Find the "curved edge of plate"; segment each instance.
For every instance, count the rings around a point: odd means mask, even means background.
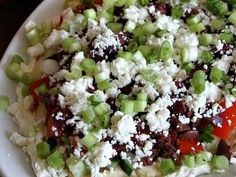
[[[15,84],[5,76],[5,69],[9,62],[9,58],[16,53],[26,58],[25,51],[27,47],[27,43],[24,37],[24,27],[26,23],[30,20],[34,20],[36,22],[40,22],[49,19],[58,14],[62,11],[63,5],[64,0],[43,0],[39,5],[29,16],[21,26],[12,39],[5,52],[1,60],[0,65],[0,77],[1,81],[0,90],[0,94],[9,96],[12,103],[15,99]],[[0,176],[5,177],[13,177],[17,176],[24,177],[30,177],[34,176],[31,166],[27,161],[27,156],[23,153],[21,149],[12,144],[9,139],[11,133],[17,130],[16,126],[10,115],[9,116],[6,112],[0,111],[0,142],[1,146],[0,151]]]

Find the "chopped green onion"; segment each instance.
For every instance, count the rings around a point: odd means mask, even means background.
[[[194,90],[195,94],[199,94],[203,92],[205,89],[205,80],[206,76],[205,72],[204,72],[201,70],[197,71],[196,71],[193,76],[192,81],[192,85],[194,88]]]
[[[123,58],[127,60],[131,60],[133,56],[133,53],[129,52],[119,51],[117,57],[119,57]]]
[[[102,116],[108,113],[109,113],[110,110],[109,107],[106,103],[100,103],[100,104],[94,107],[95,112],[98,116]]]
[[[64,39],[61,43],[63,50],[70,53],[73,53],[79,50],[81,47],[78,41],[74,41],[76,40],[72,38],[66,38],[68,39]]]
[[[98,13],[98,19],[104,18],[105,19],[109,22],[111,22],[113,19],[113,15],[104,10]]]
[[[169,41],[167,40],[163,41],[163,42],[159,51],[159,58],[164,61],[168,59],[172,56],[172,47]]]
[[[236,87],[233,87],[231,90],[231,94],[236,97]]]
[[[195,156],[193,155],[185,155],[184,158],[184,163],[187,167],[192,168],[196,167],[195,166]]]
[[[123,100],[128,100],[129,98],[129,96],[125,94],[119,94],[118,99],[119,103],[120,102]]]
[[[44,84],[41,85],[34,90],[39,94],[45,94],[47,91],[47,86]]]
[[[62,168],[63,168],[65,164],[63,154],[57,150],[56,151],[51,154],[51,155],[47,157],[47,161],[48,165],[52,167],[57,169]]]
[[[100,104],[101,102],[101,100],[97,97],[99,96],[93,95],[89,97],[88,100],[90,101],[91,105],[96,106]]]
[[[135,100],[134,103],[134,112],[144,112],[146,107],[147,107],[147,101]]]
[[[36,147],[37,153],[40,158],[45,159],[50,155],[50,145],[46,142],[41,142],[37,144]]]
[[[7,109],[9,106],[10,102],[9,97],[5,96],[0,96],[0,109],[4,110],[8,110]]]
[[[211,81],[215,83],[218,83],[223,80],[225,74],[224,71],[221,70],[215,66],[214,67],[213,66],[211,70],[210,77]]]
[[[219,39],[226,42],[226,43],[233,44],[235,40],[233,34],[231,33],[221,33],[219,37]]]
[[[126,114],[130,114],[134,112],[134,101],[130,100],[126,100],[122,102],[121,107],[122,108],[120,108],[123,113]]]
[[[137,25],[136,27],[132,32],[136,38],[138,36],[143,36],[144,38],[143,33],[144,35],[143,27],[141,25]]]
[[[103,80],[105,81],[102,81],[98,83],[97,84],[98,89],[103,91],[109,89],[110,87],[110,82],[107,80]]]
[[[20,69],[20,65],[16,63],[13,63],[9,65],[6,69],[6,74],[8,77],[9,78],[15,81],[19,81],[18,77],[16,76],[16,72]]]
[[[133,32],[133,31],[136,27],[136,23],[130,20],[128,20],[125,25],[124,28],[125,30],[131,33]]]
[[[138,49],[138,45],[137,42],[133,41],[131,42],[130,42],[127,48],[129,52],[134,52]]]
[[[228,7],[227,3],[217,0],[208,0],[206,4],[207,4],[207,8],[213,13],[216,15],[221,16],[221,17],[226,15],[228,11]]]
[[[125,1],[127,0],[119,0],[115,2],[115,6],[120,7],[124,6],[125,5]]]
[[[113,31],[115,33],[119,33],[121,30],[122,32],[123,24],[119,23],[109,23],[108,22],[107,27]]]
[[[181,6],[175,6],[177,7],[173,7],[171,13],[172,18],[176,19],[180,19],[181,18],[183,14],[183,10]]]
[[[26,85],[24,85],[21,91],[22,96],[25,97],[29,95],[29,87]]]
[[[126,0],[125,2],[125,6],[126,8],[132,6],[130,5],[135,5],[136,1],[137,0]]]
[[[145,58],[152,54],[152,47],[146,45],[142,45],[139,47],[139,51],[140,50],[142,54]]]
[[[225,24],[223,20],[215,19],[213,21],[212,19],[211,25],[211,29],[214,30],[218,31],[222,29],[223,29]]]
[[[205,27],[203,23],[197,23],[199,24],[194,24],[189,27],[189,29],[193,32],[199,33],[205,30]]]
[[[56,87],[52,87],[54,88],[50,88],[47,92],[51,95],[58,95],[59,93],[59,89]]]
[[[187,21],[186,21],[189,26],[196,24],[198,24],[200,20],[198,16],[191,16],[187,18]]]
[[[83,14],[86,18],[90,19],[94,19],[95,21],[97,14],[96,16],[96,11],[93,9],[87,9],[85,10],[84,10]]]
[[[11,63],[9,64],[15,63],[19,64],[19,65],[23,62],[25,61],[18,55],[14,55],[12,58]]]
[[[65,76],[66,80],[74,80],[82,76],[82,71],[80,69],[76,68],[71,71],[72,72],[67,72]]]
[[[93,59],[89,58],[86,58],[81,61],[81,66],[82,70],[86,72],[86,73],[89,72],[93,72],[95,69],[96,63]]]
[[[190,60],[190,49],[188,47],[184,47],[181,52],[181,59],[183,63],[188,63]]]
[[[146,43],[146,39],[145,35],[140,35],[142,36],[137,36],[133,39],[137,42],[138,46],[143,45]]]
[[[228,19],[229,23],[230,21],[235,27],[236,25],[236,11],[234,11],[230,16]]]
[[[212,62],[214,60],[214,56],[213,55],[210,51],[204,50],[203,52],[202,50],[201,56],[201,60],[202,58],[203,62],[208,64]]]
[[[142,75],[142,78],[147,81],[150,82],[155,82],[158,78],[158,77],[155,71],[151,69],[146,69],[148,70],[144,70],[141,75]]]
[[[199,41],[200,45],[204,46],[208,46],[212,44],[213,40],[213,36],[211,34],[205,33],[201,35],[200,34]]]
[[[90,148],[94,146],[98,141],[98,140],[94,134],[93,133],[89,133],[84,137],[80,140],[80,142],[81,144],[89,149]]]
[[[163,159],[163,160],[160,165],[160,170],[163,175],[167,175],[175,170],[175,166],[173,160],[169,158],[167,159]]]
[[[197,165],[201,165],[205,164],[211,160],[211,154],[208,152],[203,151],[196,154],[196,163]]]
[[[165,30],[157,29],[158,30],[154,33],[155,37],[159,38],[168,36],[169,34],[169,32]]]
[[[215,155],[212,160],[211,163],[211,164],[214,170],[215,169],[227,169],[229,166],[229,159],[228,161],[227,157],[223,156],[219,156]]]
[[[104,128],[108,128],[111,122],[111,118],[109,114],[107,114],[102,117],[103,121],[103,126]]]
[[[85,123],[89,123],[93,121],[96,117],[95,113],[92,107],[87,108],[85,111],[82,112],[82,117]]]
[[[74,177],[82,177],[86,176],[87,171],[85,163],[81,160],[77,159],[79,158],[73,157],[71,157],[67,159],[66,162],[67,165],[70,171]]]
[[[129,176],[131,176],[131,175],[133,171],[133,167],[131,163],[127,160],[121,160],[119,164],[122,170]]]
[[[147,93],[143,92],[139,92],[137,95],[137,100],[142,101],[146,101],[148,97]]]
[[[141,6],[145,6],[149,4],[149,0],[138,0],[138,2]]]
[[[30,31],[26,33],[26,37],[29,42],[32,46],[35,45],[40,42],[41,38],[38,30],[36,27],[30,30]]]
[[[182,68],[183,69],[188,73],[190,73],[195,67],[195,65],[191,62],[187,63],[185,63]]]
[[[148,22],[144,24],[143,29],[146,34],[152,34],[157,30],[157,26],[154,24],[156,23]]]

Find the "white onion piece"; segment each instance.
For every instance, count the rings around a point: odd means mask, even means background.
[[[52,59],[47,59],[43,61],[41,65],[41,71],[47,74],[53,74],[59,71],[60,69],[59,63],[56,61]]]
[[[29,64],[26,65],[23,61],[20,66],[23,71],[26,72],[32,72],[34,68],[36,61],[36,59],[35,58],[31,58],[29,61]]]
[[[29,56],[33,58],[43,54],[45,51],[45,50],[44,46],[40,43],[37,44],[31,47],[29,47],[26,51]]]

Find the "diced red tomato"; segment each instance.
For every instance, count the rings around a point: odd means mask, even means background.
[[[103,0],[95,0],[94,3],[94,4],[101,5],[103,4]]]
[[[203,146],[198,142],[197,141],[189,140],[182,139],[178,139],[179,147],[180,152],[185,155],[190,154],[195,154],[199,152],[204,150]]]
[[[38,80],[33,83],[29,86],[29,92],[32,97],[33,97],[35,105],[33,106],[37,107],[41,98],[40,97],[36,92],[35,89],[36,89],[43,84],[45,84],[48,89],[49,87],[49,82],[50,82],[48,77],[44,77],[44,78]]]
[[[227,139],[233,130],[236,126],[236,103],[234,103],[233,106],[227,109],[219,115],[222,120],[222,123],[220,127],[216,125],[214,127],[213,134],[225,140]]]

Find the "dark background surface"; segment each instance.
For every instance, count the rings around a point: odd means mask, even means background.
[[[0,0],[0,60],[6,49],[14,35],[17,31],[18,29],[25,20],[30,14],[37,6],[43,0]]]

